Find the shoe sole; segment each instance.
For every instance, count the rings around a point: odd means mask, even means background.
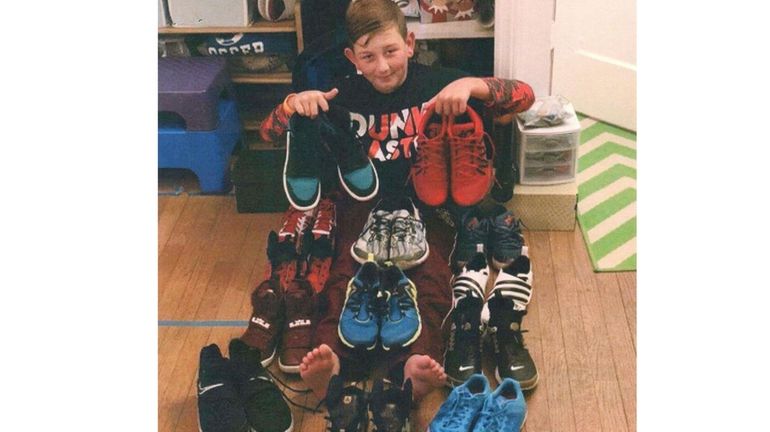
[[[287,182],[287,178],[286,174],[289,160],[290,147],[291,139],[291,132],[287,132],[287,137],[286,154],[283,171],[282,180],[283,185],[286,196],[291,205],[296,209],[301,211],[305,211],[310,210],[316,207],[320,201],[321,197],[320,188],[320,181],[317,189],[316,197],[315,201],[311,204],[307,206],[300,206],[295,203],[290,194]]]
[[[539,381],[539,375],[536,369],[535,373],[535,377],[527,381],[519,381],[522,391],[528,391],[534,389],[537,385]],[[503,380],[499,374],[499,369],[497,366],[495,369],[495,378],[497,379],[498,383],[502,383]]]
[[[277,349],[274,348],[274,349],[270,357],[260,362],[262,366],[266,368],[267,367],[271,364],[275,357]]]
[[[278,364],[279,368],[282,372],[292,374],[298,374],[300,371],[299,365],[293,366],[287,366],[283,364],[279,357]]]
[[[339,166],[337,167],[338,175],[340,182],[342,186],[347,192],[350,196],[359,201],[367,201],[373,198],[378,193],[379,187],[379,182],[377,172],[370,158],[368,162],[371,168],[374,173],[374,179],[375,187],[373,192],[367,196],[362,197],[351,191],[347,186],[344,180]]]
[[[351,255],[357,263],[364,265],[368,260],[368,257],[364,258],[363,258],[359,256],[355,253],[355,243],[353,243],[350,249]],[[379,261],[375,260],[376,261],[379,265]]]

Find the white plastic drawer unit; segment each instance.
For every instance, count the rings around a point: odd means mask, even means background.
[[[254,0],[167,0],[170,19],[174,27],[243,27],[251,24],[254,16]]]
[[[560,125],[552,127],[536,128],[524,128],[521,121],[517,119],[517,133],[519,148],[518,160],[519,164],[519,183],[527,185],[547,185],[572,182],[575,178],[580,131],[580,124],[571,104],[566,107],[573,114]]]

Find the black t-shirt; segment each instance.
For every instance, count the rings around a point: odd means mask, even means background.
[[[417,125],[423,105],[431,99],[442,89],[451,82],[469,75],[461,71],[454,69],[430,67],[410,61],[406,80],[400,88],[389,94],[380,93],[361,75],[347,76],[338,84],[339,94],[331,102],[340,105],[351,111],[351,120],[377,170],[380,182],[380,196],[406,193],[411,194],[411,186],[406,184],[409,173],[409,160],[405,157],[404,148],[412,142],[417,134]],[[478,110],[482,108],[481,101],[470,101],[473,108]]]

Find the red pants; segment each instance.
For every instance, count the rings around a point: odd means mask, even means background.
[[[362,231],[370,210],[377,204],[378,198],[368,202],[356,202],[346,196],[337,201],[337,214],[336,257],[331,267],[329,277],[323,290],[319,295],[319,314],[314,339],[314,345],[327,344],[339,357],[342,365],[363,371],[370,368],[370,361],[377,357],[386,359],[389,369],[402,364],[411,354],[425,354],[442,364],[445,347],[440,326],[451,308],[452,294],[450,283],[451,271],[448,262],[454,239],[454,229],[433,214],[421,213],[426,226],[429,255],[425,262],[404,272],[417,288],[417,301],[422,322],[421,333],[414,343],[399,351],[386,352],[379,347],[370,352],[355,351],[343,345],[338,336],[339,319],[345,300],[347,285],[361,265],[352,258],[350,248]]]

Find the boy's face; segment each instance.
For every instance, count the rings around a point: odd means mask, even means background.
[[[400,88],[407,77],[408,61],[414,54],[415,38],[414,33],[409,32],[405,41],[395,25],[387,29],[373,34],[364,35],[354,43],[353,49],[345,48],[345,55],[374,87],[380,93],[388,94]]]

